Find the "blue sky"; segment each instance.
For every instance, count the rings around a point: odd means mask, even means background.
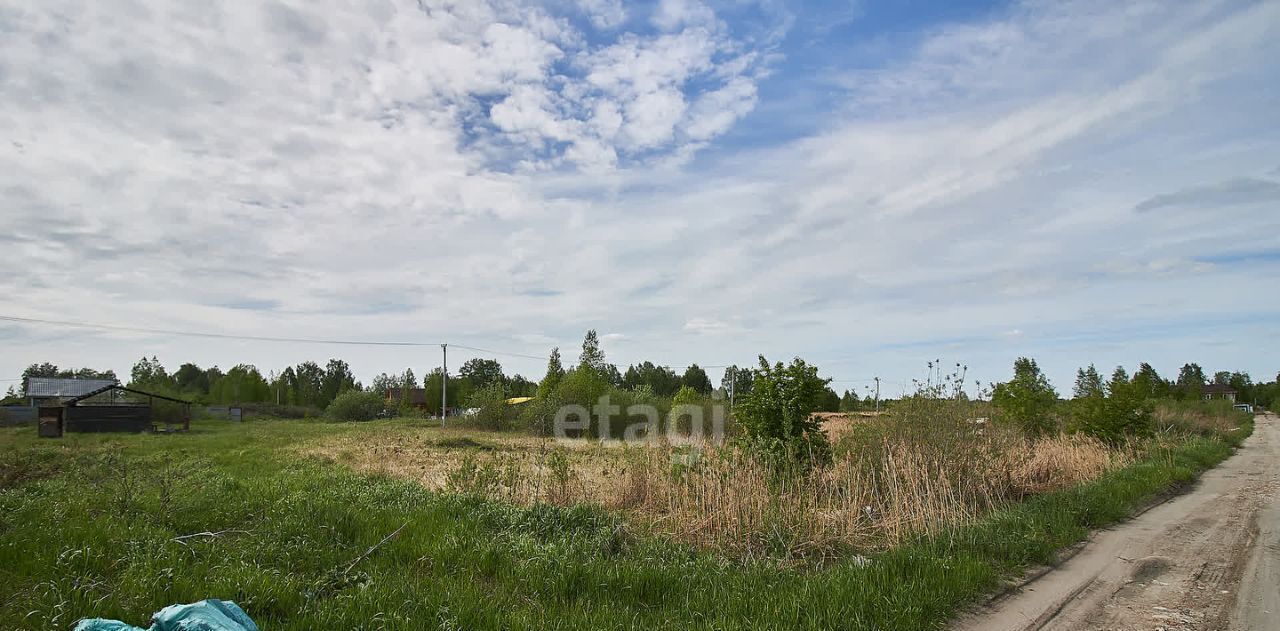
[[[816,362],[838,387],[862,387],[875,375],[899,390],[933,361],[968,364],[970,379],[1001,381],[1018,355],[1034,356],[1064,392],[1077,366],[1149,363],[1170,374],[1185,361],[1272,378],[1277,369],[1280,262],[1280,69],[1280,2],[786,2],[781,0],[363,1],[184,3],[175,1],[0,2],[0,267],[1,315],[257,336],[449,342],[542,357],[554,345],[573,356],[586,328],[599,329],[612,362],[722,365],[801,356]],[[0,326],[0,379],[39,361],[126,371],[139,355],[157,355],[166,365],[254,363],[266,372],[309,359],[346,358],[360,377],[439,364],[435,350],[226,341],[9,323]],[[538,378],[543,361],[499,355],[507,369]],[[450,352],[455,367],[471,354]]]

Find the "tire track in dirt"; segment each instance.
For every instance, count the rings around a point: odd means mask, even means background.
[[[1280,629],[1280,421],[1274,413],[1255,416],[1255,431],[1236,454],[1203,476],[1192,490],[1115,527],[1095,533],[1079,552],[1063,564],[986,607],[961,617],[953,627],[957,631],[1104,630],[1113,631],[1195,631],[1226,628],[1243,630]]]

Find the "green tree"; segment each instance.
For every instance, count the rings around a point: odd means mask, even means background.
[[[1132,381],[1136,389],[1147,398],[1160,398],[1168,396],[1169,385],[1155,370],[1149,363],[1143,362],[1135,372]]]
[[[473,387],[478,391],[496,383],[505,388],[506,379],[499,361],[489,359],[473,358],[464,363],[459,370],[459,376],[468,380]]]
[[[216,384],[224,375],[223,371],[216,365],[205,370],[206,375],[209,386],[208,392],[212,393],[213,388]]]
[[[349,366],[345,361],[338,359],[330,359],[325,367],[321,377],[321,403],[326,407],[340,394],[349,390],[360,389]]]
[[[1095,366],[1091,363],[1087,368],[1078,369],[1076,380],[1073,390],[1073,399],[1081,399],[1097,395],[1100,396],[1104,393],[1105,386],[1102,379]]]
[[[299,403],[296,398],[297,387],[298,381],[293,367],[288,366],[280,373],[270,385],[273,393],[274,400],[278,402],[290,405],[298,405]]]
[[[1178,398],[1183,399],[1199,400],[1202,395],[1202,391],[1207,381],[1203,370],[1197,363],[1187,363],[1181,369],[1176,382]]]
[[[173,379],[178,389],[184,393],[199,394],[209,394],[209,376],[207,372],[192,363],[183,363],[173,375]]]
[[[389,392],[399,388],[401,383],[401,377],[390,375],[384,372],[374,377],[370,387],[371,391],[377,393],[384,398],[388,396]]]
[[[595,329],[590,329],[585,335],[579,360],[579,369],[588,369],[593,370],[598,374],[604,376],[607,370],[604,351],[600,348],[598,337]]]
[[[1008,382],[997,384],[994,389],[992,400],[996,407],[1008,418],[1020,427],[1029,435],[1038,435],[1050,432],[1055,428],[1051,414],[1057,399],[1057,394],[1034,360],[1020,356],[1014,363],[1014,377]]]
[[[568,372],[557,387],[552,399],[560,405],[580,405],[589,410],[595,406],[601,397],[609,391],[610,383],[601,375],[596,370],[588,369],[576,369]],[[587,434],[594,436],[602,435],[600,424],[603,419],[593,418]]]
[[[174,393],[178,390],[176,384],[167,372],[161,362],[154,356],[149,359],[144,356],[132,367],[129,387],[145,391],[160,393]]]
[[[515,374],[508,380],[507,387],[508,394],[512,397],[534,396],[537,391],[538,385],[519,374]]]
[[[740,368],[735,365],[730,365],[725,371],[722,377],[721,386],[725,391],[726,396],[732,395],[736,398],[748,394],[751,390],[754,378],[753,370]]]
[[[1072,430],[1083,432],[1111,444],[1120,444],[1129,436],[1145,436],[1151,433],[1152,425],[1150,404],[1138,385],[1131,381],[1122,367],[1117,367],[1102,392],[1092,394],[1072,402]]]
[[[10,385],[7,389],[5,396],[0,401],[0,405],[21,405],[23,402],[22,395],[14,385]]]
[[[821,408],[829,380],[818,376],[817,368],[796,357],[789,366],[779,362],[772,365],[761,355],[750,392],[741,397],[735,408],[735,416],[754,445],[775,456],[786,456],[788,460],[814,464],[828,461],[830,457],[830,446],[813,413]]]
[[[270,386],[254,365],[240,364],[230,369],[216,384],[210,394],[210,399],[218,403],[229,404],[255,402],[267,402],[273,400]]]
[[[832,388],[828,387],[825,391],[821,400],[819,411],[826,412],[840,412],[841,398]]]
[[[703,395],[693,388],[683,384],[673,397],[673,405],[697,405],[702,403]],[[640,386],[643,388],[646,386]]]
[[[656,365],[648,360],[641,363],[629,366],[622,379],[621,387],[630,390],[635,390],[641,387],[648,387],[656,395],[665,397],[673,396],[682,384],[681,377],[668,367]]]
[[[540,383],[537,393],[537,397],[547,397],[555,390],[559,383],[565,376],[565,371],[562,365],[560,353],[558,347],[552,349],[548,361],[548,365],[546,373],[543,379]]]
[[[687,367],[681,379],[682,386],[688,387],[701,394],[706,395],[711,394],[712,386],[711,382],[705,370],[700,367],[695,363]]]
[[[451,378],[445,383],[441,369],[437,367],[424,377],[424,389],[426,409],[429,414],[436,415],[441,414],[441,404],[442,388],[447,388],[447,405],[451,408],[459,407],[459,403],[466,400],[462,396],[462,390],[459,386],[458,380]]]
[[[400,388],[398,401],[399,405],[398,413],[402,416],[410,416],[414,415],[413,399],[413,393],[417,386],[417,380],[411,368],[406,368],[405,372],[401,375],[399,386]],[[454,384],[448,383],[449,388],[453,389]],[[457,398],[450,397],[450,404]]]
[[[294,404],[317,407],[324,407],[323,385],[324,371],[315,361],[305,361],[294,367],[294,377],[292,399]]]
[[[511,407],[506,404],[506,396],[504,384],[497,381],[490,382],[475,388],[470,394],[467,400],[468,407],[474,409],[476,423],[482,428],[495,431],[506,429],[512,414]]]
[[[620,387],[623,382],[623,376],[615,364],[606,363],[601,373],[604,379],[611,385],[615,387]]]
[[[840,400],[839,411],[842,412],[849,412],[858,411],[862,406],[861,402],[855,393],[847,389],[846,389]]]
[[[1237,400],[1241,402],[1251,402],[1255,400],[1255,388],[1251,378],[1247,372],[1237,371],[1232,371],[1228,377],[1226,382],[1229,386],[1237,391]]]

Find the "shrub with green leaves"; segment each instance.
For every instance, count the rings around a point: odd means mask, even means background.
[[[1072,400],[1072,430],[1088,434],[1113,445],[1121,443],[1129,436],[1146,436],[1152,432],[1152,406],[1142,392],[1141,385],[1130,381],[1123,368],[1117,367],[1110,380],[1101,390],[1077,388],[1081,396]]]
[[[475,420],[478,426],[484,429],[497,431],[509,428],[513,410],[506,402],[507,398],[504,387],[501,382],[494,381],[479,388],[472,392],[468,400],[469,407],[475,409]]]
[[[821,464],[830,460],[831,448],[818,420],[812,414],[820,408],[829,380],[818,376],[817,368],[797,357],[788,366],[779,362],[772,365],[761,355],[750,392],[743,397],[735,408],[735,418],[741,425],[750,443],[771,457],[784,457],[789,461],[797,461],[807,464]]]
[[[1056,429],[1052,413],[1057,401],[1057,394],[1034,360],[1020,356],[1014,363],[1014,377],[1008,382],[997,384],[994,389],[992,399],[993,403],[1002,414],[1021,428],[1029,435],[1034,436],[1050,433]]]
[[[373,420],[382,411],[384,403],[382,398],[378,393],[359,390],[349,390],[338,395],[326,409],[326,417],[340,421],[364,421]]]

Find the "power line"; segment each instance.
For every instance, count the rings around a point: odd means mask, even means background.
[[[269,342],[326,344],[364,346],[421,347],[435,347],[441,343],[433,342],[347,340],[337,339],[242,335],[107,324],[0,315],[0,320],[17,323],[47,325],[167,335],[206,338]],[[483,353],[537,360],[545,360],[545,356],[490,349],[454,343],[449,343],[457,348]],[[724,368],[728,366],[708,365],[700,367],[707,368]],[[669,368],[687,368],[687,365]]]
[[[548,359],[543,356],[537,356],[511,352],[500,351],[450,343],[454,347],[473,351],[477,352],[508,356],[531,359],[538,360]]]

